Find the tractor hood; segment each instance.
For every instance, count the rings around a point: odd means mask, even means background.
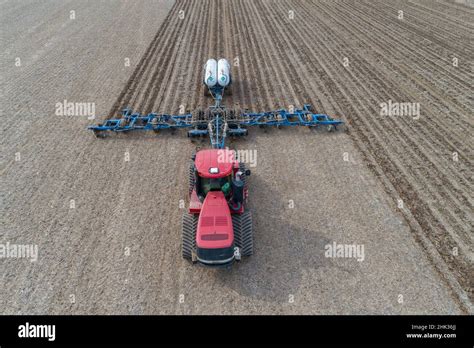
[[[234,238],[233,233],[233,229],[231,215],[229,207],[224,195],[221,191],[210,191],[207,195],[204,201],[199,218],[196,236],[196,244],[198,248],[208,249],[225,248],[232,246]]]
[[[234,152],[230,150],[224,149],[205,149],[207,150],[202,150],[196,153],[195,165],[200,177],[209,178],[217,178],[224,177],[231,174],[233,166],[235,161],[234,156]]]

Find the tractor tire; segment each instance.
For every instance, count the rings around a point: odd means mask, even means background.
[[[191,195],[193,190],[195,186],[195,170],[194,161],[191,161],[189,168],[189,195]]]
[[[198,218],[198,216],[193,214],[185,213],[182,219],[182,257],[185,259],[192,260],[192,253],[196,246],[196,233]]]
[[[240,250],[242,256],[251,256],[253,253],[253,234],[252,217],[250,211],[246,211],[242,214],[233,214],[232,219],[234,235],[234,244],[241,249]]]

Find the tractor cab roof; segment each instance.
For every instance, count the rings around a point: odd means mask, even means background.
[[[227,176],[231,174],[235,160],[234,157],[234,151],[229,150],[225,149],[205,149],[207,150],[202,150],[196,153],[195,161],[195,165],[197,170],[200,177],[209,178],[219,178]]]

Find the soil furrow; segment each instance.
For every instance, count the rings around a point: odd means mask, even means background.
[[[166,19],[163,24],[156,33],[155,37],[132,74],[127,83],[122,90],[118,98],[112,107],[107,118],[115,117],[117,113],[124,107],[129,106],[129,103],[133,95],[136,94],[137,84],[140,83],[143,76],[150,62],[153,63],[153,58],[156,54],[156,51],[160,49],[159,43],[162,35],[166,35],[169,31],[174,29],[173,20],[179,10],[179,5],[177,1],[168,14]]]

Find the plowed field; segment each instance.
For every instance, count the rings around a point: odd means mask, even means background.
[[[110,313],[257,314],[464,313],[473,311],[473,108],[474,9],[451,1],[183,1],[61,2],[4,2],[1,16],[4,41],[1,72],[2,80],[2,217],[1,243],[38,244],[38,262],[18,259],[0,259],[0,305],[3,313]],[[207,107],[213,101],[203,93],[202,66],[208,58],[227,57],[233,64],[233,92],[224,98],[224,105],[263,111],[311,103],[316,110],[344,120],[347,126],[335,134],[304,129],[251,130],[248,137],[228,145],[256,151],[259,158],[250,178],[250,201],[255,223],[255,255],[225,272],[193,267],[180,258],[180,200],[186,201],[187,164],[194,147],[183,134],[129,134],[98,140],[85,130],[88,119],[54,115],[54,104],[63,100],[95,102],[97,119],[113,118],[125,105],[143,113],[154,112],[177,113],[181,106],[188,110]],[[332,243],[365,245],[365,260],[325,257],[325,246]],[[383,114],[383,105],[414,105],[400,113]],[[78,13],[74,22],[68,18],[70,9]],[[15,68],[15,57],[22,57],[22,65]],[[124,58],[131,60],[131,67],[123,66]]]

